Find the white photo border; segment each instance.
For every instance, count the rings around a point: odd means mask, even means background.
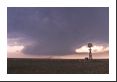
[[[0,0],[0,81],[116,81],[116,0]],[[109,7],[109,74],[7,74],[7,7]]]

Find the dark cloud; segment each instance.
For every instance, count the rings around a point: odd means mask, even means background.
[[[52,55],[61,55],[70,54],[74,53],[74,52],[73,48],[87,42],[92,41],[96,42],[97,41],[101,42],[108,43],[109,37],[109,13],[109,8],[104,8],[106,7],[100,8],[102,7],[94,8],[73,8],[75,7],[67,8],[60,7],[56,8],[42,7],[36,8],[24,7],[26,8],[20,7],[8,7],[7,10],[7,15],[8,35],[8,39],[20,38],[20,39],[24,38],[21,41],[21,43],[25,44],[25,49],[24,47],[23,53],[29,54]],[[31,44],[30,45],[26,45],[27,42]]]

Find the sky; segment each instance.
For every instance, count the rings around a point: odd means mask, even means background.
[[[10,58],[83,58],[87,56],[88,56],[88,49],[87,45],[90,41],[93,44],[92,51],[94,57],[97,58],[108,58],[109,54],[109,8],[107,7],[8,7],[7,10],[7,57]]]

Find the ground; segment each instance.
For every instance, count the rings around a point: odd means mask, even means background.
[[[96,59],[92,60],[76,59],[22,59],[8,58],[7,61],[7,73],[10,74],[109,74],[109,59]]]

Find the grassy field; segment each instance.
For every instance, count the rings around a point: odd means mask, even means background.
[[[97,59],[90,61],[86,61],[82,59],[81,60],[77,59],[14,59],[8,58],[7,61],[7,73],[10,74],[109,74],[109,60],[107,59],[99,59],[95,60]]]

